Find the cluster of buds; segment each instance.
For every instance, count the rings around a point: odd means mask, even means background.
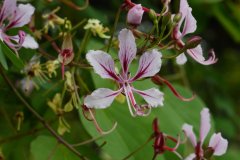
[[[183,38],[188,34],[193,32],[197,29],[196,21],[192,14],[192,9],[188,4],[187,0],[180,0],[179,10],[177,14],[171,14],[169,11],[169,5],[170,1],[163,1],[163,7],[162,11],[158,15],[154,10],[143,7],[139,4],[134,3],[129,0],[125,0],[124,6],[129,9],[127,17],[127,22],[136,26],[141,25],[142,17],[144,12],[148,12],[150,17],[153,22],[157,32],[157,36],[151,35],[150,40],[151,38],[151,48],[153,44],[161,48],[172,48],[177,51],[176,60],[177,64],[181,65],[185,63],[187,60],[185,53],[187,54],[199,63],[204,65],[208,65],[216,63],[217,59],[213,50],[209,51],[210,55],[207,60],[203,57],[203,53],[202,48],[200,44],[202,38],[198,36],[193,36],[184,42]],[[170,37],[171,45],[164,45],[164,40],[169,39]],[[165,33],[167,27],[169,27],[169,32]],[[161,24],[160,32],[158,26],[159,26]],[[141,33],[140,36],[145,34]],[[139,31],[138,34],[139,37]]]

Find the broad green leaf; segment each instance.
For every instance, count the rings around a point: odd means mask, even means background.
[[[64,146],[57,142],[54,138],[49,136],[45,136],[41,135],[42,136],[38,136],[31,144],[31,152],[33,156],[34,160],[44,160],[48,159],[55,160],[78,160],[80,159],[76,156]]]
[[[17,55],[10,50],[12,49],[9,49],[1,40],[0,43],[2,51],[8,58],[13,64],[15,66],[20,70],[21,69],[24,67],[24,63],[22,61],[18,56],[17,58]]]
[[[4,68],[4,69],[8,70],[8,67],[7,62],[2,50],[2,46],[0,44],[0,62]]]

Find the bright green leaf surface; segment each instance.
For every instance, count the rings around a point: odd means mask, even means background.
[[[55,138],[48,136],[38,136],[31,144],[31,152],[33,156],[34,160],[45,160],[49,159],[54,160],[78,160],[79,158],[75,156],[72,152],[67,149],[62,145],[58,143],[57,142]]]

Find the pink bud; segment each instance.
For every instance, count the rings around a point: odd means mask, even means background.
[[[142,18],[144,11],[141,5],[142,4],[137,4],[128,11],[127,20],[128,23],[134,25],[140,25],[141,23]]]

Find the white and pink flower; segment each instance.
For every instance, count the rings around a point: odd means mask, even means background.
[[[184,132],[191,142],[195,149],[195,153],[190,154],[185,160],[194,160],[195,158],[198,159],[204,159],[205,155],[204,156],[204,151],[202,146],[205,139],[210,130],[211,125],[210,122],[210,118],[209,109],[205,108],[201,111],[200,136],[198,141],[197,142],[196,137],[194,133],[193,132],[193,128],[192,126],[188,124],[184,124],[182,128]],[[218,156],[224,155],[226,151],[228,146],[228,141],[221,136],[221,133],[214,133],[210,139],[210,142],[208,146],[208,149],[211,150],[212,154]]]
[[[17,6],[16,0],[5,0],[2,5],[0,11],[0,40],[4,42],[11,48],[16,52],[22,47],[35,49],[38,48],[38,44],[34,39],[34,38],[27,34],[23,31],[19,30],[18,35],[13,36],[7,35],[7,31],[8,31],[13,28],[16,28],[21,27],[29,23],[31,19],[32,14],[33,14],[35,9],[32,5],[28,4],[20,4]]]
[[[174,29],[173,34],[173,38],[178,42],[176,43],[182,47],[185,45],[185,44],[182,39],[187,34],[195,32],[196,28],[197,28],[196,21],[192,14],[192,9],[189,5],[187,1],[188,0],[180,0],[180,4],[179,11],[181,14],[181,18],[178,24]],[[217,59],[213,50],[209,51],[210,55],[209,57],[206,61],[204,57],[203,58],[203,53],[201,45],[200,44],[196,47],[191,49],[187,49],[186,52],[186,53],[199,63],[204,65],[208,65],[213,64],[217,62]],[[187,58],[185,55],[185,53],[181,53],[177,58],[176,61],[178,64],[182,64],[186,63],[187,59]]]
[[[136,56],[137,49],[134,36],[131,31],[127,29],[123,29],[119,34],[118,38],[119,40],[119,46],[120,50],[118,55],[121,63],[122,71],[120,75],[115,72],[115,66],[114,61],[110,55],[102,51],[98,50],[94,51],[92,50],[87,53],[86,57],[89,62],[93,67],[94,71],[98,74],[103,78],[111,79],[117,82],[120,86],[118,90],[114,91],[110,89],[104,88],[100,88],[96,90],[90,95],[86,96],[84,100],[84,104],[89,108],[103,109],[104,108],[109,107],[117,95],[123,93],[126,97],[130,112],[132,116],[141,115],[148,115],[144,111],[144,109],[151,109],[151,107],[163,106],[163,93],[158,90],[159,89],[153,88],[142,91],[134,88],[132,84],[135,81],[147,77],[153,76],[158,73],[161,67],[161,53],[155,49],[146,52],[140,57],[138,70],[134,77],[130,77],[129,71],[129,67],[131,63]],[[147,103],[147,105],[138,105],[134,97],[133,92],[139,94]],[[134,113],[132,110],[133,107]]]

